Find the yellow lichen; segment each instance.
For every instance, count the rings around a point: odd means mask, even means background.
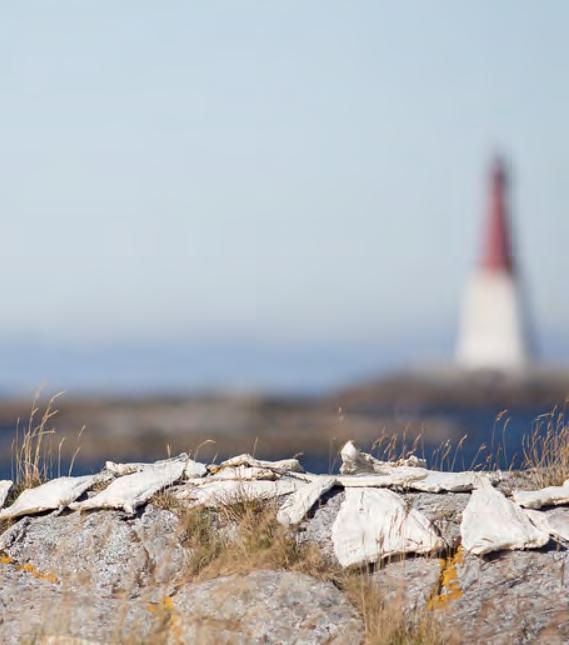
[[[58,583],[58,578],[54,573],[47,571],[48,572],[43,572],[37,569],[32,563],[27,563],[22,565],[18,565],[18,569],[26,572],[30,574],[37,579],[47,581],[53,583]]]
[[[457,566],[463,562],[464,556],[463,549],[460,547],[453,556],[439,560],[441,570],[437,589],[429,600],[427,605],[429,609],[438,609],[446,607],[449,602],[459,599],[462,595],[462,591],[459,582],[458,577]]]
[[[156,603],[147,603],[147,610],[152,613],[157,613],[166,611],[167,612],[172,612],[174,608],[173,602],[172,598],[168,596],[164,598],[160,601]]]
[[[5,565],[14,564],[16,570],[25,572],[31,574],[34,578],[54,583],[58,583],[58,578],[53,572],[45,572],[38,570],[32,563],[16,564],[10,556],[6,554],[0,554],[0,564]]]
[[[172,597],[166,596],[156,603],[147,603],[147,610],[152,613],[156,614],[166,622],[168,631],[174,642],[183,642],[183,632],[180,618],[175,609]]]

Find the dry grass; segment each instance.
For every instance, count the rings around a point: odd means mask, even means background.
[[[531,487],[538,488],[555,485],[562,485],[569,477],[569,424],[566,420],[564,409],[556,408],[537,417],[530,432],[522,437],[522,455],[512,454],[508,447],[509,442],[510,420],[509,410],[502,410],[495,418],[489,443],[481,443],[469,463],[465,463],[463,451],[467,435],[462,436],[458,441],[445,440],[431,451],[428,463],[429,469],[452,471],[456,469],[484,471],[505,470],[523,472],[524,476],[520,480]],[[387,461],[395,461],[415,455],[425,458],[425,450],[422,432],[411,439],[405,432],[400,435],[382,434],[372,445],[372,453],[379,459]]]
[[[12,445],[13,474],[15,485],[24,488],[28,488],[36,486],[49,478],[53,439],[56,430],[51,425],[51,421],[58,411],[55,407],[56,400],[60,395],[55,395],[48,400],[43,412],[39,403],[39,393],[37,393],[33,401],[27,425],[21,429],[20,419],[17,420],[16,435]]]
[[[436,444],[424,424],[417,426],[416,422],[409,422],[401,432],[384,427],[372,443],[369,451],[373,456],[381,461],[394,462],[401,461],[413,456],[426,460],[429,469],[442,471],[467,470],[494,470],[500,468],[504,469],[504,464],[508,464],[507,438],[510,422],[507,410],[502,410],[495,418],[489,443],[481,443],[473,456],[465,457],[465,445],[469,437],[465,434],[459,437],[443,440]],[[329,473],[341,464],[340,452],[344,442],[339,443],[334,436],[330,441],[329,452]],[[339,407],[338,414],[338,424],[344,421],[344,411]]]
[[[569,426],[566,421],[564,411],[554,410],[550,413],[542,415],[535,420],[533,431],[523,439],[523,469],[527,471],[527,475],[531,484],[538,488],[549,486],[562,485],[565,480],[569,478]]]
[[[50,478],[51,470],[53,439],[56,431],[51,425],[51,421],[57,413],[55,403],[60,394],[52,396],[45,405],[43,411],[39,402],[40,393],[38,392],[34,398],[27,423],[23,426],[18,418],[16,424],[16,434],[11,446],[12,478],[14,483],[5,501],[5,506],[11,505],[23,490],[37,486]],[[0,534],[12,525],[15,520],[5,519],[0,521]]]
[[[58,441],[56,430],[53,424],[53,419],[59,413],[56,405],[57,399],[63,396],[61,392],[52,396],[42,405],[39,391],[34,397],[27,422],[23,425],[18,418],[16,424],[16,434],[11,446],[13,487],[12,496],[24,489],[35,487],[52,477],[61,475],[62,465],[62,451],[65,441],[65,437]],[[68,473],[71,474],[76,457],[80,450],[80,442],[84,427],[79,431],[76,440],[76,445],[71,458]]]
[[[456,466],[464,470],[494,471],[499,469],[511,471],[516,477],[516,486],[527,488],[541,488],[549,486],[561,486],[569,477],[569,428],[564,409],[556,408],[537,417],[530,432],[522,437],[522,455],[511,454],[508,448],[508,434],[510,430],[510,418],[508,409],[501,411],[496,417],[489,442],[480,444],[469,465],[464,463],[463,447],[467,437],[466,435],[457,441],[446,440],[433,450],[429,460],[428,467],[434,470],[455,470]],[[377,458],[388,461],[395,461],[414,455],[425,456],[422,433],[416,436],[410,441],[404,432],[401,436],[383,434],[372,444],[372,451]]]
[[[439,623],[435,620],[433,612],[426,609],[412,614],[405,611],[404,602],[402,598],[386,602],[380,586],[374,581],[367,571],[359,571],[355,573],[344,575],[342,586],[345,593],[361,614],[364,625],[366,645],[447,645],[453,642],[448,635],[443,636]]]
[[[400,434],[386,433],[384,430],[377,439],[373,443],[371,449],[375,457],[384,461],[397,461],[401,459],[405,459],[413,455],[417,455],[424,451],[423,433],[420,432],[411,440],[406,430]]]
[[[15,436],[11,444],[11,456],[13,484],[3,506],[11,505],[23,490],[36,487],[53,477],[61,475],[62,450],[65,438],[57,440],[57,433],[52,421],[58,413],[56,403],[63,393],[58,393],[52,396],[42,404],[40,400],[42,392],[38,391],[34,397],[27,422],[22,424],[21,419],[17,419]],[[72,473],[74,462],[80,450],[80,442],[82,434],[85,428],[83,426],[76,437],[76,445],[72,456],[67,475]],[[1,520],[0,525],[0,533],[7,529],[14,520]]]
[[[427,459],[423,431],[411,435],[405,430],[402,434],[382,433],[372,444],[371,451],[374,456],[383,461],[395,462],[415,456],[428,460],[429,469],[441,471],[453,471],[457,468],[464,470],[492,470],[496,468],[502,454],[502,444],[496,447],[493,439],[491,445],[481,444],[470,464],[465,464],[464,453],[464,445],[469,436],[464,435],[457,440],[446,439],[429,451],[429,455]],[[502,417],[499,415],[496,420],[493,434],[495,434],[497,424],[501,421]],[[503,430],[507,430],[507,422]]]
[[[201,507],[188,507],[166,494],[162,494],[153,501],[158,506],[169,509],[178,515],[180,522],[180,541],[188,550],[186,569],[187,577],[192,580],[203,580],[236,573],[244,574],[259,569],[283,569],[305,572],[320,578],[331,577],[329,569],[315,545],[300,541],[292,530],[279,524],[276,519],[278,504],[273,500],[250,499],[241,494],[234,495],[223,502],[214,510]]]

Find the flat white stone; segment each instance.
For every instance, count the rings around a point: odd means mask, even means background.
[[[529,509],[524,511],[525,515],[529,518],[532,523],[540,530],[549,533],[549,527],[547,519],[547,513],[542,511]]]
[[[287,498],[277,514],[277,521],[285,525],[292,525],[300,523],[305,515],[320,498],[325,493],[329,491],[336,483],[336,478],[331,476],[323,476],[301,487]]]
[[[557,486],[547,487],[539,490],[529,491],[515,490],[512,494],[513,500],[519,505],[525,508],[534,509],[538,509],[544,506],[569,504],[569,479],[561,486]]]
[[[341,475],[336,478],[340,485],[346,488],[374,487],[378,488],[394,486],[409,487],[415,482],[426,477],[427,471],[421,468],[409,467],[398,467],[391,469],[387,474],[369,474]]]
[[[466,550],[477,555],[482,555],[493,551],[538,548],[544,546],[549,540],[549,534],[535,526],[524,511],[491,486],[490,482],[484,480],[482,485],[473,491],[463,514],[460,530],[462,538],[462,544]]]
[[[550,534],[564,540],[569,541],[569,518],[564,512],[563,514],[555,512],[547,512],[547,523]]]
[[[143,504],[159,491],[173,484],[182,478],[185,470],[186,464],[184,460],[175,459],[166,460],[160,464],[116,479],[104,490],[90,498],[81,502],[70,504],[70,508],[81,511],[106,508],[113,509],[122,509],[126,512],[132,514],[138,506]]]
[[[0,480],[0,509],[1,509],[13,484],[12,480]]]
[[[304,470],[299,461],[293,458],[275,461],[261,460],[255,458],[248,454],[242,454],[226,460],[220,464],[220,467],[230,467],[245,466],[271,469],[281,473],[292,472],[303,472]]]
[[[569,542],[569,514],[555,511],[542,511],[529,509],[524,511],[535,526],[555,538],[559,538]]]
[[[159,460],[155,462],[141,462],[117,463],[110,461],[105,462],[105,470],[117,476],[123,476],[143,471],[143,470],[151,468],[181,461],[187,462],[188,457],[187,453],[182,453],[175,457],[163,460]]]
[[[51,480],[35,488],[24,490],[18,497],[12,505],[0,511],[0,519],[15,518],[26,515],[34,514],[49,510],[62,509],[69,505],[95,484],[108,478],[100,474],[77,477],[62,477]]]
[[[252,500],[261,499],[268,500],[293,493],[302,487],[309,485],[300,480],[284,477],[275,481],[261,480],[214,480],[210,478],[196,487],[193,482],[175,493],[177,498],[191,500],[194,505],[203,505],[209,507],[214,507],[240,500]]]
[[[143,462],[121,463],[116,463],[108,460],[105,464],[105,471],[109,472],[117,476],[123,476],[142,471],[146,469],[182,462],[186,464],[184,475],[187,479],[201,477],[207,475],[207,468],[205,464],[191,460],[186,452],[179,455],[172,458],[149,463]]]
[[[343,447],[340,452],[342,463],[339,471],[343,474],[376,473],[387,474],[394,468],[403,467],[410,467],[423,468],[426,464],[425,460],[420,459],[413,455],[407,458],[391,462],[381,461],[357,448],[353,441],[348,441]]]
[[[410,482],[409,487],[414,490],[425,492],[437,493],[442,492],[466,492],[471,491],[478,486],[481,478],[484,477],[493,483],[497,483],[500,479],[500,474],[496,472],[486,473],[472,471],[456,472],[433,471],[429,470],[424,478]]]
[[[289,478],[292,478],[301,482],[310,483],[317,480],[324,475],[307,472],[289,472],[285,476]]]
[[[184,472],[184,477],[187,479],[197,478],[204,477],[208,472],[207,466],[203,463],[195,461],[189,458],[188,458],[186,466]]]
[[[209,477],[209,479],[224,480],[275,480],[279,477],[278,473],[273,470],[266,468],[242,466],[230,466],[222,468]]]
[[[346,489],[344,500],[332,528],[332,536],[334,551],[338,560],[343,567],[359,564],[372,563],[398,554],[413,553],[429,553],[442,547],[443,543],[424,514],[414,509],[407,507],[402,497],[391,491],[383,489]]]

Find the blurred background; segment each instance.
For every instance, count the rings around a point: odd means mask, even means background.
[[[482,443],[495,456],[494,434],[507,457],[523,454],[522,435],[532,431],[536,417],[564,404],[569,388],[569,307],[564,266],[569,230],[568,56],[566,37],[569,5],[561,0],[541,4],[525,0],[454,2],[240,2],[29,1],[0,8],[0,209],[2,213],[0,352],[0,474],[8,475],[17,418],[26,425],[35,391],[42,387],[41,401],[62,390],[59,415],[51,420],[64,440],[62,463],[67,463],[80,441],[75,472],[98,468],[104,459],[155,458],[171,451],[200,449],[207,458],[254,450],[263,457],[304,452],[306,466],[326,472],[341,441],[352,437],[368,447],[380,436],[405,435],[428,452],[446,441],[461,442],[461,459],[469,466]]]

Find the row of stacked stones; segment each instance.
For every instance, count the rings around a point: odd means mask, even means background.
[[[342,464],[339,475],[318,475],[305,472],[297,458],[274,461],[259,460],[249,455],[240,455],[216,465],[207,465],[193,460],[186,454],[153,463],[107,463],[102,473],[78,477],[60,477],[22,492],[11,505],[0,511],[0,519],[12,519],[48,511],[69,509],[80,512],[99,509],[120,509],[131,515],[160,491],[167,489],[178,499],[190,506],[212,508],[235,499],[277,499],[279,503],[278,521],[285,525],[298,526],[324,494],[335,488],[344,488],[344,496],[331,528],[331,537],[335,557],[342,566],[362,565],[405,554],[434,554],[448,547],[434,525],[421,510],[409,507],[401,493],[411,491],[447,494],[471,492],[470,498],[463,512],[460,527],[460,542],[466,551],[480,556],[494,551],[541,548],[552,539],[562,542],[569,539],[569,519],[567,515],[554,515],[536,509],[552,505],[569,504],[569,480],[561,486],[532,491],[513,490],[509,497],[495,487],[503,478],[501,472],[445,472],[429,470],[424,461],[414,456],[394,462],[381,461],[359,450],[352,442],[347,442],[341,452]],[[12,485],[11,481],[0,481],[0,510]]]

